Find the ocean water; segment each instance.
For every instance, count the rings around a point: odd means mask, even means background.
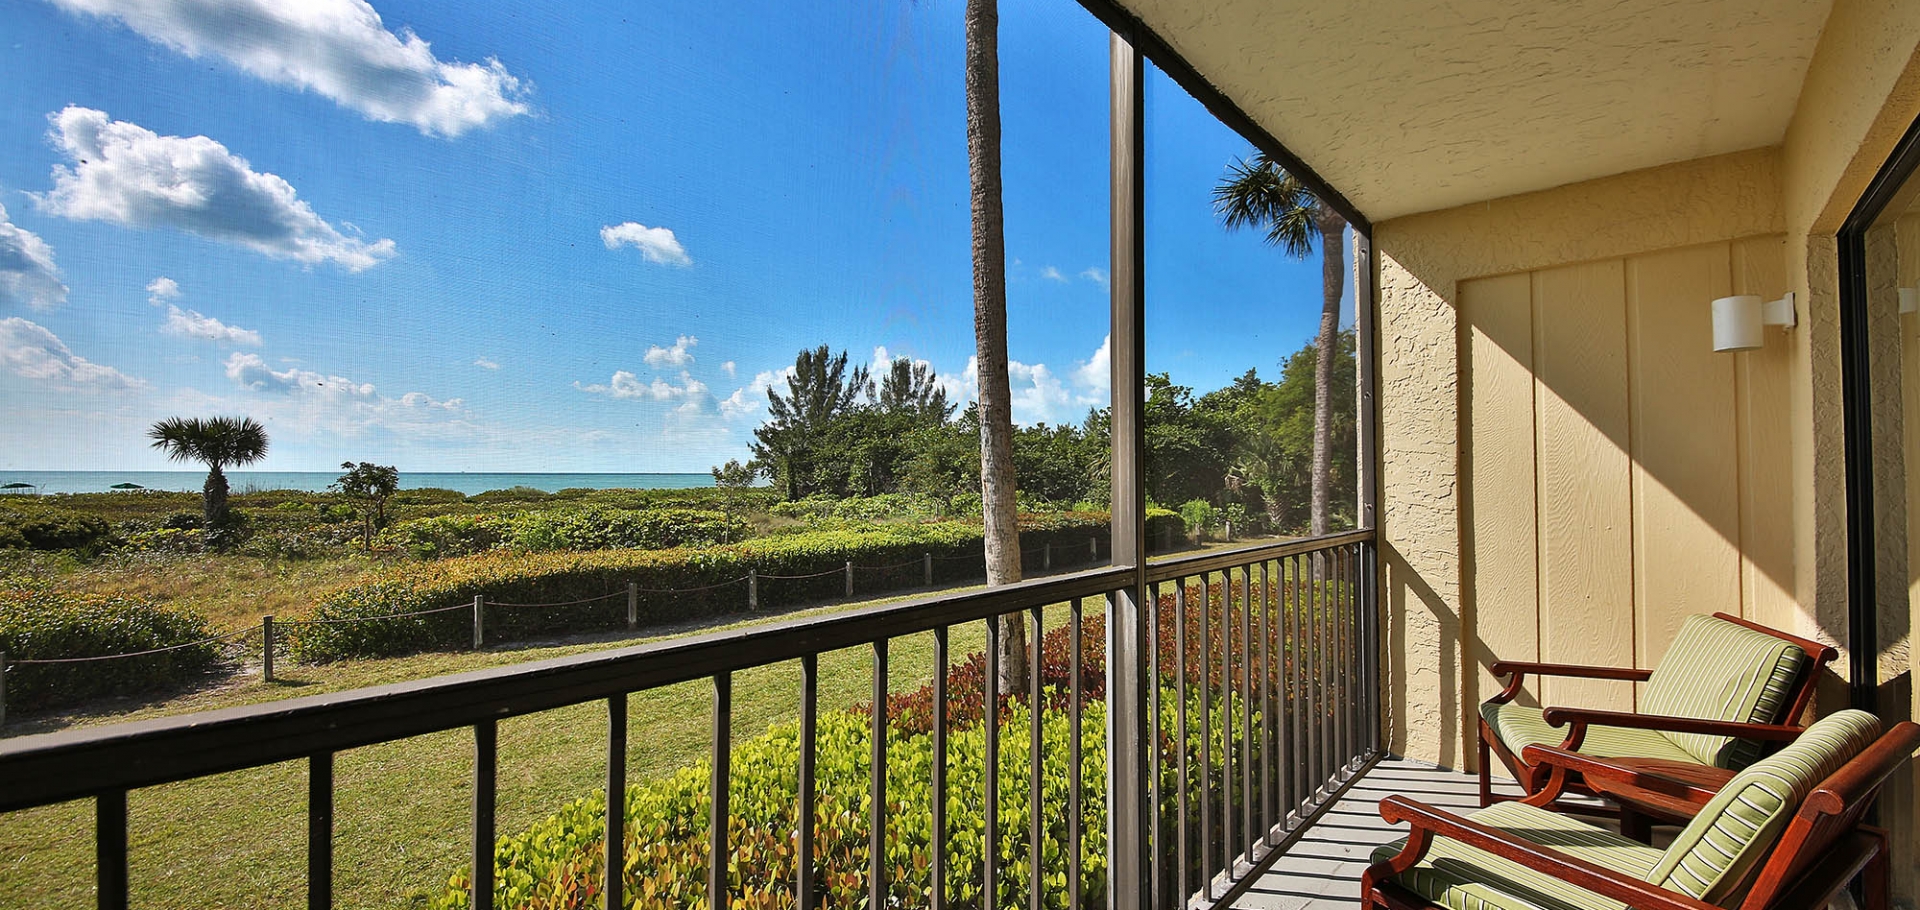
[[[548,492],[571,488],[610,489],[681,489],[710,486],[714,483],[710,474],[692,473],[529,473],[401,472],[400,485],[402,489],[445,488],[471,495],[494,490],[528,487]],[[112,492],[117,484],[135,484],[147,490],[200,492],[207,472],[201,471],[0,471],[0,493],[43,494]],[[235,492],[279,490],[323,491],[338,478],[340,472],[227,471],[230,487]],[[7,484],[28,483],[33,489],[3,489]]]

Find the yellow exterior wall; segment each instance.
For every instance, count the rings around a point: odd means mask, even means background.
[[[1653,169],[1586,184],[1385,222],[1373,232],[1379,259],[1382,548],[1389,616],[1390,740],[1401,754],[1463,767],[1473,750],[1476,706],[1488,691],[1490,655],[1632,664],[1641,645],[1634,628],[1670,628],[1680,604],[1707,596],[1662,547],[1670,540],[1704,537],[1685,516],[1692,500],[1707,501],[1722,571],[1718,591],[1733,591],[1733,602],[1703,608],[1740,610],[1748,575],[1792,577],[1778,565],[1792,526],[1782,523],[1742,544],[1740,487],[1730,494],[1713,466],[1694,466],[1682,454],[1663,451],[1636,464],[1631,441],[1636,424],[1652,438],[1672,438],[1689,424],[1677,397],[1668,406],[1654,383],[1711,372],[1715,387],[1683,394],[1721,401],[1723,424],[1737,424],[1750,356],[1716,357],[1697,317],[1709,296],[1685,308],[1661,285],[1676,268],[1696,286],[1741,283],[1781,283],[1778,153],[1760,150]],[[1779,462],[1728,443],[1712,464],[1757,477],[1785,470]],[[1687,256],[1674,261],[1646,254],[1717,245],[1719,277]],[[1633,694],[1575,682],[1564,693],[1627,706]],[[1764,361],[1758,366],[1760,387],[1787,381]],[[1631,380],[1637,347],[1643,376],[1637,406]],[[1767,596],[1790,581],[1754,585],[1755,597]],[[1780,434],[1763,419],[1753,432]]]

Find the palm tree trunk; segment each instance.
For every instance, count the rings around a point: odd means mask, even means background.
[[[1332,379],[1344,276],[1344,251],[1341,241],[1345,225],[1344,218],[1322,204],[1315,206],[1315,222],[1321,234],[1323,306],[1316,348],[1313,455],[1311,468],[1310,533],[1316,536],[1328,533],[1331,477]]]
[[[203,487],[203,516],[206,529],[211,530],[225,527],[229,513],[228,500],[229,486],[220,464],[214,463],[209,466],[210,470]]]
[[[981,435],[983,518],[987,581],[990,586],[1018,582],[1021,577],[1012,441],[1006,324],[1005,262],[1001,174],[1001,150],[997,42],[997,0],[968,0],[965,13],[967,122],[971,185],[971,234]],[[1024,623],[1018,613],[1000,618],[1000,668],[998,692],[1017,692],[1027,673]]]

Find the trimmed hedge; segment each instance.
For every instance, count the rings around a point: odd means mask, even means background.
[[[39,586],[15,582],[0,584],[0,649],[11,661],[72,658],[138,652],[199,641],[213,635],[203,618],[123,597],[58,593]],[[124,695],[174,686],[212,669],[221,658],[217,644],[205,644],[144,656],[71,664],[13,666],[7,674],[6,699],[10,709],[32,710],[72,704],[107,695]]]

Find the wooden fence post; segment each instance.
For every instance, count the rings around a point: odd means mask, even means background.
[[[1233,527],[1231,519],[1226,519],[1224,522],[1225,534],[1226,541],[1231,542],[1233,538]]]
[[[854,585],[853,564],[850,560],[845,563],[845,589],[846,597],[850,598],[854,596]]]
[[[1051,542],[1050,540],[1043,545],[1043,571],[1050,571],[1052,566],[1051,551]]]
[[[267,682],[274,682],[274,639],[273,616],[265,614],[262,618],[263,652],[263,680]]]
[[[637,608],[638,588],[637,583],[629,581],[627,588],[627,628],[631,631],[637,629]]]
[[[748,606],[750,611],[758,609],[758,590],[757,569],[750,568],[748,579]]]
[[[924,581],[925,586],[931,587],[933,583],[933,559],[931,553],[923,553]]]
[[[475,595],[473,606],[473,649],[478,650],[482,648],[484,636],[484,617],[485,595]]]
[[[1090,561],[1098,561],[1098,541],[1097,537],[1089,537],[1089,549]]]

